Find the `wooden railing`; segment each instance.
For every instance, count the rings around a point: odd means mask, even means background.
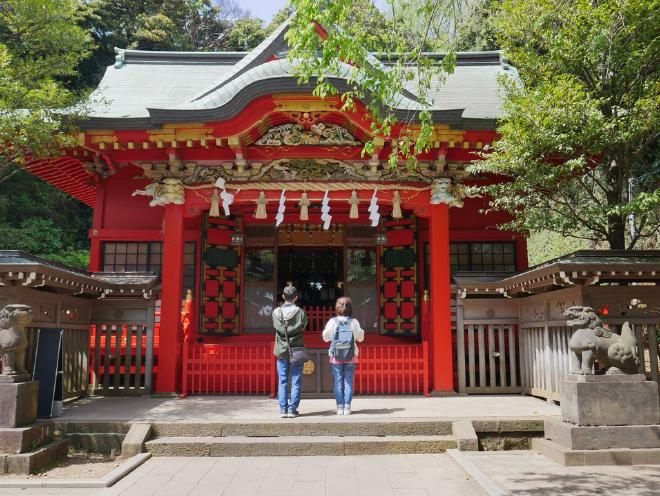
[[[564,325],[551,325],[561,323],[553,321],[546,326],[532,323],[521,325],[520,340],[521,379],[523,392],[555,401],[560,401],[560,385],[570,372],[578,367],[577,360],[570,351],[568,343],[574,330]],[[660,366],[658,355],[657,325],[646,322],[635,323],[631,318],[631,323],[637,339],[640,362],[639,373],[645,374],[649,380],[657,381],[660,377]],[[609,319],[610,328],[618,333],[624,319]]]
[[[181,398],[191,394],[272,394],[276,389],[275,357],[272,353],[272,346],[208,344],[184,343],[183,369],[181,393]]]
[[[150,393],[153,385],[154,357],[153,335],[151,330],[143,324],[127,324],[119,323],[96,323],[91,326],[90,340],[92,349],[90,368],[90,387],[93,393],[112,394],[140,395]]]
[[[428,343],[425,341],[419,344],[385,345],[373,345],[359,344],[359,363],[355,378],[355,393],[360,394],[429,394]]]
[[[458,325],[457,340],[458,378],[459,392],[474,393],[511,393],[520,392],[521,388],[518,378],[518,350],[516,321],[500,321],[496,323],[478,320],[461,320]]]
[[[523,392],[559,402],[559,389],[561,382],[565,379],[574,364],[568,345],[573,330],[566,326],[540,326],[536,324],[522,324],[520,332],[520,346],[521,380]]]
[[[305,332],[314,334],[321,333],[324,329],[326,324],[331,318],[335,317],[335,309],[331,306],[306,306],[304,309],[308,319],[308,325]]]
[[[82,327],[62,326],[63,330],[62,339],[62,376],[63,396],[64,400],[81,397],[88,392],[88,367],[90,354],[89,343],[89,327]],[[31,326],[26,329],[28,340],[28,347],[26,359],[26,369],[32,373],[33,369],[39,331],[39,327]],[[49,323],[48,327],[53,326]]]

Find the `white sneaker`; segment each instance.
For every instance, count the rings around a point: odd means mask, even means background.
[[[351,406],[349,405],[344,405],[343,414],[344,415],[351,415]]]
[[[345,412],[344,408],[339,408],[338,406],[337,411],[337,415],[340,416],[345,414]]]

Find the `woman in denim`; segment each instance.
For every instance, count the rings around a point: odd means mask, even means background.
[[[351,299],[347,297],[339,297],[335,305],[336,316],[328,321],[322,335],[324,342],[330,342],[334,340],[337,329],[340,324],[348,324],[353,334],[354,346],[354,353],[351,361],[343,361],[337,360],[330,352],[330,360],[334,382],[334,394],[337,404],[337,415],[351,415],[351,405],[353,394],[353,385],[354,377],[358,361],[358,349],[357,342],[362,342],[364,339],[364,331],[357,320],[352,317],[352,306]]]

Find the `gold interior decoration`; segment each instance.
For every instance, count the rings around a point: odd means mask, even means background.
[[[281,111],[331,111],[340,108],[340,101],[338,97],[329,97],[322,99],[309,95],[303,95],[296,93],[290,94],[283,94],[273,97],[273,101],[275,105],[276,110]]]
[[[311,360],[309,360],[304,363],[303,370],[303,374],[306,375],[310,375],[314,373],[316,368],[314,362]]]

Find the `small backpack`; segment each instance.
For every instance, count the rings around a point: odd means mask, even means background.
[[[354,338],[352,330],[350,326],[351,320],[350,318],[343,322],[337,319],[337,326],[333,340],[330,347],[329,354],[338,361],[344,362],[348,362],[352,360],[354,355],[355,349]]]

